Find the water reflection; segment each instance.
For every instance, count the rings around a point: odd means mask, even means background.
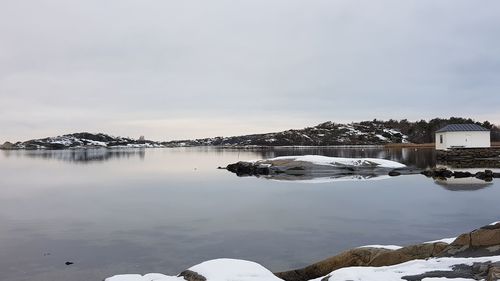
[[[38,158],[48,160],[55,160],[74,163],[100,162],[115,159],[123,159],[136,158],[145,159],[145,149],[141,148],[117,149],[95,148],[97,149],[79,149],[57,150],[4,150],[3,152],[6,158],[14,156],[19,157]]]
[[[4,151],[0,153],[0,279],[12,281],[39,280],[101,280],[105,277],[126,272],[161,272],[173,274],[205,260],[222,257],[240,258],[259,262],[275,272],[304,266],[347,249],[369,244],[412,244],[450,236],[497,220],[500,212],[500,180],[472,192],[448,192],[458,188],[442,189],[433,179],[418,175],[400,176],[381,181],[371,180],[327,182],[310,185],[307,181],[320,179],[302,178],[306,182],[282,180],[261,180],[253,177],[241,178],[215,168],[240,161],[288,155],[319,154],[344,157],[381,157],[424,169],[435,165],[433,149],[396,149],[374,148],[355,149],[337,148],[240,150],[203,147],[199,148],[147,149],[85,151]],[[75,261],[75,266],[64,266],[65,261]]]
[[[438,185],[448,190],[453,191],[474,191],[486,188],[493,185],[493,182],[488,182],[480,179],[469,177],[471,178],[437,178],[433,181]]]

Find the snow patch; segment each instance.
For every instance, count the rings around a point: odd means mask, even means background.
[[[450,244],[455,240],[456,240],[457,237],[453,237],[449,238],[445,238],[437,240],[429,241],[423,243],[429,244],[434,243],[441,242],[445,243]]]
[[[357,248],[378,248],[392,250],[397,250],[402,248],[401,246],[393,245],[365,245]]]

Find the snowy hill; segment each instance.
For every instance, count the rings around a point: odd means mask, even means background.
[[[84,132],[80,133],[68,134],[62,136],[42,138],[43,139],[36,139],[23,142],[11,143],[5,143],[0,148],[7,149],[56,149],[79,148],[121,148],[160,147],[164,147],[160,143],[152,141],[140,139],[137,140],[125,137],[116,137],[101,133],[95,134]]]
[[[393,128],[388,127],[383,124],[363,122],[359,123],[341,124],[330,122],[326,122],[316,126],[295,130],[289,130],[281,132],[249,135],[228,137],[219,137],[190,140],[184,140],[167,142],[163,143],[167,146],[208,146],[212,145],[233,146],[244,146],[248,145],[267,146],[285,146],[300,145],[313,146],[336,145],[372,145],[392,143],[403,143],[407,142],[408,136]]]

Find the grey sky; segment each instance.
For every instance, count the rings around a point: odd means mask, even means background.
[[[411,120],[436,117],[463,116],[500,123],[500,1],[351,1],[268,1],[163,1],[88,0],[82,1],[19,0],[0,2],[0,141],[32,138],[82,131],[100,132],[161,140],[222,135],[233,135],[304,127],[328,120],[346,122],[369,119],[407,118]]]

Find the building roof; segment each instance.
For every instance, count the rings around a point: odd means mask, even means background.
[[[436,131],[436,133],[444,132],[463,131],[491,131],[489,130],[476,124],[450,124]]]

